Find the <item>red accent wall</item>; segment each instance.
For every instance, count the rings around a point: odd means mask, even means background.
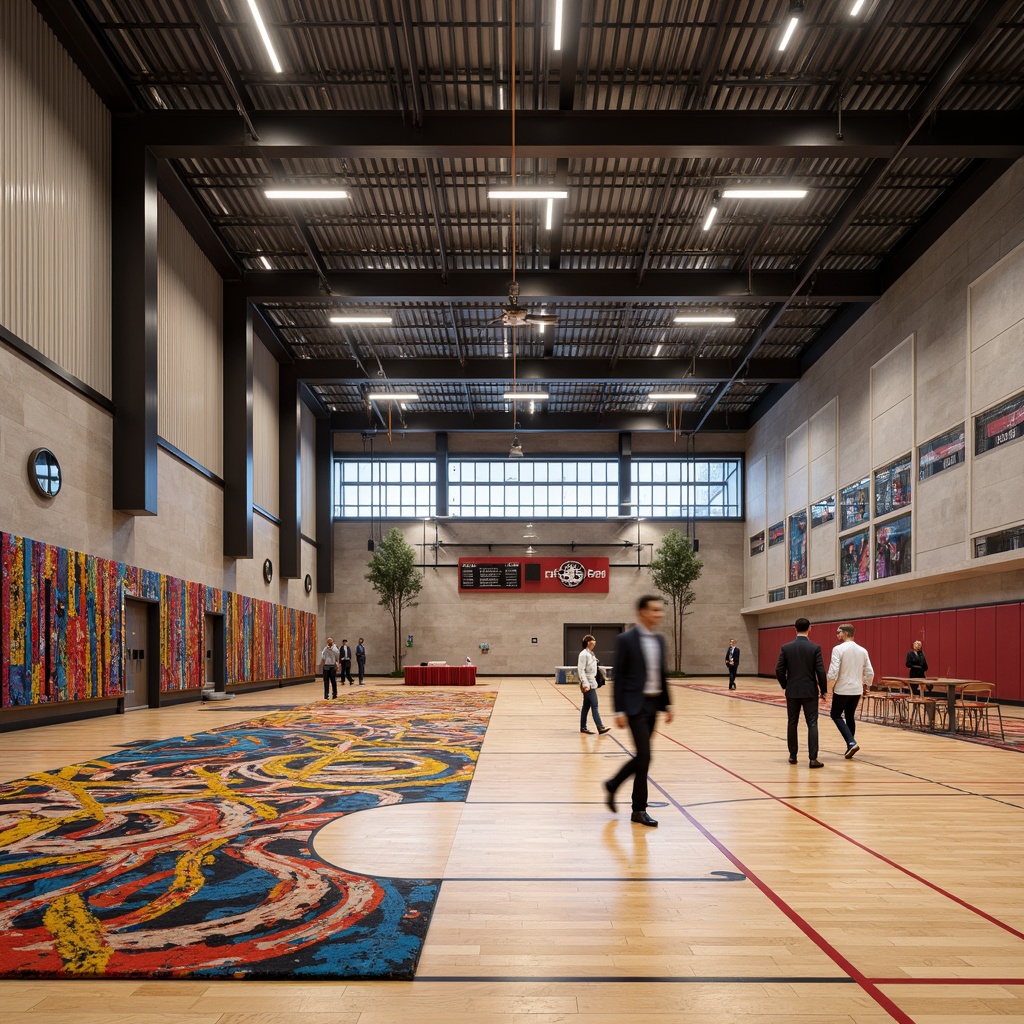
[[[836,641],[836,627],[843,621],[851,621],[856,627],[856,640],[869,651],[876,675],[906,676],[905,657],[915,639],[922,640],[929,665],[929,675],[977,679],[994,683],[996,698],[1024,702],[1024,602],[1018,602],[847,620],[839,618],[813,623],[809,637],[822,647],[826,665]],[[792,625],[759,629],[758,642],[758,673],[773,677],[780,647],[795,636]]]

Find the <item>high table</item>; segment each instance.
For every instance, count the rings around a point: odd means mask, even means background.
[[[924,691],[930,688],[946,689],[947,699],[947,732],[956,732],[956,717],[955,710],[957,691],[965,685],[978,682],[978,680],[937,677],[924,677],[926,678],[912,680],[912,682],[922,687]]]
[[[429,685],[470,686],[475,685],[477,668],[475,665],[448,666],[428,666],[405,666],[404,671],[404,685]]]

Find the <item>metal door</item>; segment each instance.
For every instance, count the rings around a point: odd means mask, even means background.
[[[602,666],[612,666],[616,639],[623,630],[622,624],[568,624],[564,625],[564,665],[576,665],[582,647],[581,643],[583,635],[592,634],[597,640],[594,652]]]
[[[125,677],[126,683],[125,710],[150,707],[149,685],[149,667],[151,656],[148,639],[149,606],[144,602],[125,599]]]

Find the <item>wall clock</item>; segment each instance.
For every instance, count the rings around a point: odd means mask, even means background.
[[[313,585],[313,583],[311,575],[307,573],[304,579],[304,588],[307,595],[311,593]]]
[[[263,564],[263,577],[266,584],[270,584],[273,578],[273,563],[268,557]]]

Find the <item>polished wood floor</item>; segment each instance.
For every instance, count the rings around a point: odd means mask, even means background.
[[[656,739],[651,776],[655,830],[629,823],[627,791],[615,816],[604,806],[601,784],[626,756],[627,733],[579,734],[577,690],[538,678],[481,679],[498,692],[495,707],[466,805],[398,806],[350,816],[318,837],[318,854],[370,872],[423,875],[425,865],[445,879],[415,983],[134,982],[0,982],[3,1024],[554,1024],[827,1024],[896,1021],[948,1024],[1024,1018],[1024,754],[871,724],[859,725],[860,755],[846,762],[839,735],[827,717],[821,723],[823,770],[787,764],[784,712],[772,706],[676,687],[676,718]],[[188,733],[256,716],[255,706],[304,703],[319,698],[319,683],[238,697],[229,707],[192,705],[0,735],[0,779],[8,780],[105,753],[118,744]],[[741,688],[774,688],[774,681],[741,679]]]

